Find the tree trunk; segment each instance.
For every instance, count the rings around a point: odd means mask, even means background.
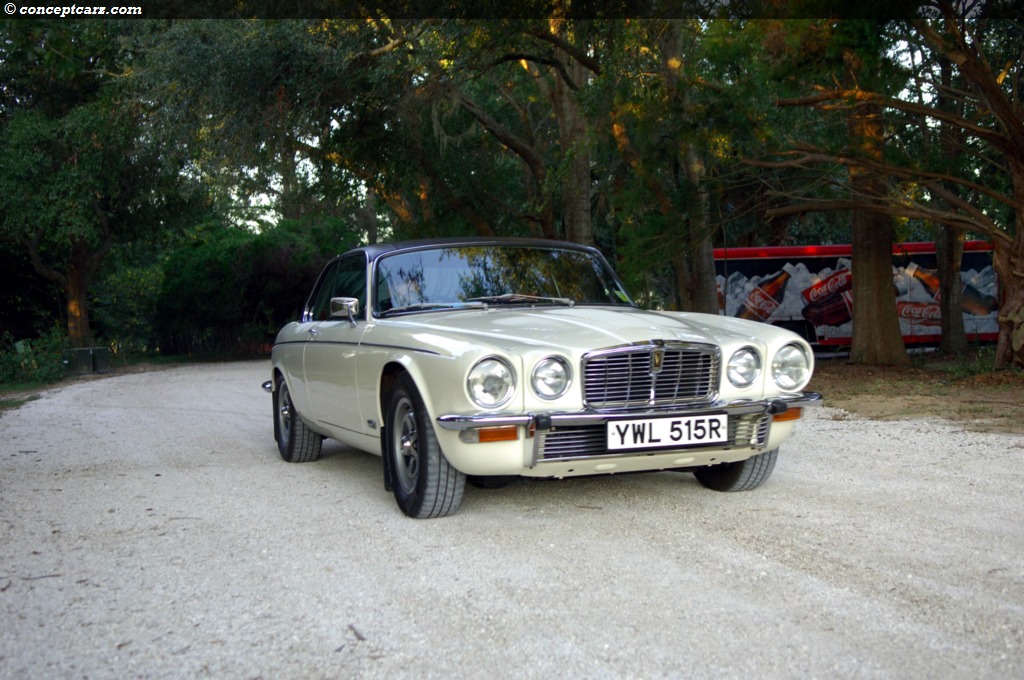
[[[1002,247],[997,243],[994,248],[994,266],[998,275],[1002,292],[1002,298],[999,310],[999,335],[997,345],[995,365],[1000,368],[1013,368],[1024,369],[1024,232],[1018,224],[1018,232],[1011,247]]]
[[[574,92],[561,77],[557,75],[553,92],[554,110],[558,121],[560,144],[563,162],[568,166],[562,182],[562,211],[566,238],[572,242],[594,245],[590,204],[591,176],[591,155],[586,122],[580,111]],[[566,68],[570,75],[580,83],[586,76],[584,68],[575,61],[568,61]]]
[[[685,232],[683,257],[688,263],[689,278],[679,287],[682,308],[691,311],[715,314],[719,312],[712,241],[708,223],[709,201],[704,179],[704,167],[692,145],[687,145],[685,151],[685,171],[687,182],[696,189],[697,200],[692,202],[688,207],[689,224]]]
[[[890,218],[867,212],[856,211],[852,216],[852,251],[853,333],[850,359],[852,363],[879,365],[905,365],[909,363],[896,312],[892,287],[892,256],[893,226]]]
[[[993,241],[993,265],[998,277],[1001,294],[998,319],[999,329],[995,365],[1000,368],[1024,368],[1024,211],[1017,210],[1015,216],[1015,234],[1011,242],[998,239]],[[1013,184],[1013,195],[1018,204],[1024,205],[1024,164],[1010,159],[1010,172]]]
[[[576,38],[571,23],[568,19],[571,0],[554,0],[549,25],[550,32],[565,44],[556,50],[564,69],[556,72],[550,97],[558,125],[561,160],[567,164],[561,184],[561,203],[565,239],[588,245],[594,245],[590,202],[591,180],[591,149],[588,137],[588,124],[581,112],[574,88],[582,87],[588,76],[587,69],[574,54]],[[581,53],[587,52],[585,46]]]
[[[997,367],[1024,367],[1024,208],[1024,134],[1024,122],[1015,78],[1006,79],[1014,84],[1009,86],[1004,78],[1010,72],[1011,61],[1002,72],[988,59],[976,33],[967,26],[959,4],[943,1],[935,3],[942,16],[941,31],[922,19],[914,23],[916,29],[937,51],[954,64],[976,98],[978,113],[988,118],[983,127],[974,127],[974,131],[984,130],[986,139],[1005,157],[1011,184],[1014,224],[1010,239],[993,238],[993,265],[999,279],[1001,298],[998,315],[999,333],[995,363]]]
[[[962,285],[960,272],[963,249],[963,244],[957,231],[944,225],[940,225],[936,245],[936,252],[938,267],[942,338],[939,350],[946,354],[959,355],[968,351],[962,308]]]
[[[857,210],[852,212],[853,329],[850,359],[852,363],[879,365],[906,365],[910,362],[903,342],[895,305],[892,284],[892,246],[894,238],[894,225],[891,217],[877,213]],[[881,160],[884,130],[879,107],[875,105],[864,105],[851,110],[848,121],[851,145],[868,158]],[[858,167],[852,167],[849,178],[852,195],[870,197],[883,196],[886,192],[886,183],[870,172]]]
[[[680,217],[677,235],[673,241],[672,263],[676,278],[677,295],[681,310],[710,313],[719,313],[711,234],[708,224],[709,201],[705,180],[705,168],[692,143],[680,137],[676,140],[677,168],[682,171],[682,177],[676,177],[675,188],[677,194],[682,187],[695,198],[686,202],[685,213],[672,206],[672,212]],[[683,44],[684,26],[682,20],[668,20],[665,24],[658,43],[669,111],[690,111],[689,92],[682,78],[682,70],[686,55]]]
[[[25,242],[34,269],[40,276],[59,285],[65,294],[67,319],[67,329],[70,343],[74,347],[86,347],[93,343],[88,305],[88,288],[103,259],[113,246],[109,236],[110,231],[106,216],[101,215],[105,240],[94,250],[90,250],[89,245],[82,241],[75,241],[68,245],[70,256],[66,272],[61,272],[45,264],[40,254],[41,235]]]
[[[88,282],[73,268],[68,275],[66,290],[66,305],[69,341],[74,348],[85,347],[92,345],[92,336],[87,305],[87,288]]]
[[[717,289],[715,285],[713,248],[709,238],[695,244],[691,250],[679,249],[671,256],[680,310],[718,314]]]
[[[938,225],[939,234],[936,240],[936,251],[938,266],[942,336],[940,350],[946,354],[959,355],[967,352],[967,342],[961,306],[962,290],[960,270],[963,248],[959,231],[945,225]],[[951,171],[956,165],[960,151],[964,144],[962,131],[944,120],[940,125],[940,146],[943,159]],[[960,115],[958,100],[949,96],[953,86],[953,74],[952,63],[946,56],[939,56],[941,82],[943,86],[939,91],[937,104],[940,109]],[[950,185],[949,190],[955,193],[957,188]]]

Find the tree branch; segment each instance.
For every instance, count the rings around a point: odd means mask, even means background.
[[[776,105],[781,107],[800,106],[810,106],[827,110],[856,107],[873,104],[935,119],[964,129],[1007,153],[1017,153],[1018,146],[1010,137],[995,130],[981,126],[955,114],[932,107],[857,89],[821,90],[818,94],[798,98],[780,99],[776,101]],[[830,102],[836,103],[835,107],[825,105]],[[838,102],[846,102],[842,106]]]
[[[535,37],[552,44],[566,53],[576,61],[596,75],[600,75],[602,70],[599,62],[574,46],[562,38],[547,31],[534,30],[529,33]]]
[[[460,94],[456,96],[459,105],[505,146],[523,159],[530,169],[538,186],[543,186],[546,175],[546,170],[543,158],[527,143],[512,133],[491,117],[480,107],[465,95]]]
[[[778,169],[795,168],[806,169],[814,165],[829,163],[850,167],[861,167],[872,171],[880,175],[897,177],[909,181],[917,181],[923,184],[934,182],[949,182],[979,193],[999,202],[1015,210],[1024,210],[1024,206],[1012,197],[994,190],[982,184],[948,174],[905,168],[898,166],[840,154],[832,154],[805,144],[802,149],[784,153],[779,155],[794,157],[781,161],[771,161],[744,159],[743,164],[769,169]]]
[[[571,77],[568,72],[565,65],[558,59],[537,56],[524,53],[513,53],[497,58],[485,66],[484,70],[492,68],[503,63],[525,61],[546,65],[558,71],[561,76],[568,86],[574,91],[578,91],[579,87]]]
[[[37,229],[30,239],[24,243],[27,247],[31,263],[36,272],[42,277],[63,287],[67,286],[68,280],[66,275],[46,265],[39,252],[40,245],[44,234],[42,229]]]
[[[765,213],[767,217],[787,216],[811,212],[830,212],[862,210],[897,217],[926,220],[945,224],[960,230],[973,230],[983,233],[993,239],[998,239],[1007,244],[1011,244],[1013,238],[989,220],[982,224],[972,217],[953,212],[931,209],[915,203],[897,205],[886,203],[873,203],[864,200],[850,199],[848,200],[832,200],[814,201],[768,209]]]

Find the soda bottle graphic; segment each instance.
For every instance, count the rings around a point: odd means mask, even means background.
[[[961,297],[961,307],[963,311],[976,316],[985,316],[998,310],[998,302],[994,296],[990,295],[986,295],[970,284],[966,284],[963,289]]]
[[[906,273],[917,279],[933,299],[937,299],[939,291],[939,279],[937,274],[937,270],[922,269],[916,263],[912,262],[906,268]]]
[[[995,297],[983,293],[973,286],[965,283],[962,289],[961,298],[961,309],[965,312],[978,316],[984,316],[998,309],[998,304]],[[906,269],[907,273],[919,280],[932,298],[936,301],[940,301],[939,281],[936,270],[921,269],[916,263],[911,263]]]
[[[752,320],[765,322],[779,307],[783,298],[786,286],[796,269],[788,262],[780,271],[764,280],[751,291],[736,317]]]
[[[852,271],[848,266],[837,270],[825,278],[802,291],[801,295],[807,304],[813,304],[852,289]]]
[[[852,291],[848,289],[838,293],[815,301],[805,306],[802,311],[802,315],[815,327],[828,326],[838,326],[852,320]]]

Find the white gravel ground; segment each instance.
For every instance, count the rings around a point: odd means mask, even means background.
[[[936,421],[874,422],[823,407],[802,423],[767,484],[757,491],[723,495],[702,489],[690,475],[666,473],[547,482],[520,480],[501,490],[468,489],[463,509],[450,519],[407,520],[383,489],[379,458],[327,444],[321,461],[297,466],[280,461],[272,436],[270,397],[258,387],[269,375],[269,362],[193,366],[67,384],[0,418],[0,678],[472,678],[627,677],[1024,678],[1024,437],[970,433]]]

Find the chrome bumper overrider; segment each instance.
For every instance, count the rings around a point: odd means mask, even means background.
[[[438,425],[447,430],[464,430],[508,426],[522,426],[542,431],[558,427],[597,425],[626,418],[655,418],[692,415],[712,412],[725,413],[731,417],[756,414],[765,415],[781,414],[792,408],[798,408],[819,405],[823,397],[814,391],[800,394],[785,395],[766,400],[705,403],[688,408],[615,411],[584,411],[569,413],[534,412],[523,414],[486,413],[470,415],[443,415],[437,418]]]

